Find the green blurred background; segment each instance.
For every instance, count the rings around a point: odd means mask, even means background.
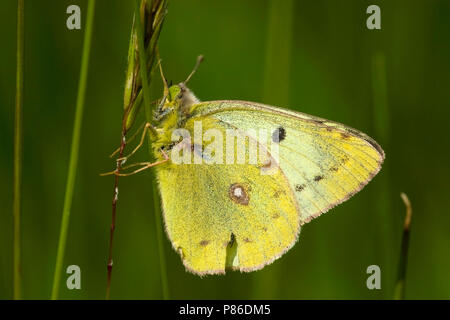
[[[205,61],[189,85],[201,100],[232,99],[256,101],[287,107],[344,123],[367,133],[382,145],[387,155],[383,170],[361,193],[303,227],[298,244],[280,259],[260,271],[248,274],[231,272],[226,275],[200,278],[187,272],[164,234],[164,248],[171,299],[211,298],[338,299],[389,299],[393,297],[405,208],[398,194],[403,191],[409,195],[414,210],[406,284],[406,298],[450,298],[450,223],[448,118],[449,106],[450,0],[372,0],[269,1],[255,0],[199,1],[171,0],[167,17],[160,38],[160,49],[166,76],[176,82],[183,80],[191,70],[198,54],[204,54]],[[67,5],[79,4],[85,25],[86,1],[62,1],[36,0],[25,2],[25,66],[23,184],[22,193],[23,285],[24,299],[50,298],[67,173],[81,55],[83,32],[66,29]],[[106,265],[113,185],[113,177],[100,177],[99,173],[113,169],[115,163],[107,156],[119,145],[127,52],[133,12],[133,2],[98,0],[96,7],[93,40],[78,170],[64,268],[74,263],[82,268],[82,289],[70,291],[65,286],[66,274],[62,279],[60,297],[67,299],[103,299],[106,285]],[[114,254],[112,298],[162,299],[150,175],[143,173],[121,180]],[[12,299],[12,236],[13,130],[15,89],[16,1],[3,0],[0,8],[0,299]],[[368,30],[366,9],[371,3],[381,6],[382,30]],[[381,267],[381,290],[368,290],[366,268],[373,263]],[[159,79],[155,77],[153,100],[161,96]]]

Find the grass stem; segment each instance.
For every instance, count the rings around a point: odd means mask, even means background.
[[[13,226],[14,230],[13,243],[13,296],[16,300],[21,299],[21,245],[20,222],[21,187],[22,171],[22,120],[23,98],[23,69],[24,35],[24,0],[18,0],[17,27],[17,59],[16,82],[15,124],[14,131],[14,185],[13,208]]]
[[[108,254],[107,273],[107,284],[105,300],[110,300],[111,284],[113,264],[113,245],[114,233],[116,226],[117,205],[119,188],[119,176],[115,174],[114,179],[114,187],[112,205],[112,216],[110,228],[110,234]],[[122,129],[121,142],[119,152],[119,158],[123,157],[125,146],[126,148],[126,132],[125,128]],[[121,169],[122,163],[121,161],[116,161],[116,172],[119,173]]]
[[[81,129],[87,80],[90,53],[95,5],[95,0],[88,0],[86,24],[84,38],[78,89],[74,124],[73,131],[67,180],[64,203],[56,261],[51,299],[53,300],[58,299],[61,275],[63,264],[68,230],[75,182],[79,152]]]
[[[140,0],[135,0],[135,18],[137,33],[137,40],[140,64],[140,74],[142,82],[142,86],[146,118],[147,122],[152,122],[152,113],[150,108],[151,102],[150,95],[149,80],[147,74],[148,71],[146,67],[142,67],[148,65],[147,61],[142,24],[139,11],[140,5]],[[164,299],[169,299],[169,289],[163,243],[163,237],[158,193],[157,191],[156,180],[153,173],[152,191],[154,204],[155,224],[159,258],[163,296]],[[149,152],[151,157],[153,157],[151,146],[149,144]],[[151,54],[155,52],[154,50],[150,50]],[[149,58],[153,61],[154,56]],[[152,43],[156,43],[156,39],[155,41]]]

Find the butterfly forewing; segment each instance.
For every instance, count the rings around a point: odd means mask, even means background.
[[[302,224],[307,222],[349,198],[367,184],[380,169],[385,154],[375,141],[361,132],[338,123],[296,112],[251,102],[235,101],[215,101],[201,103],[195,106],[192,118],[213,117],[240,130],[250,132],[265,130],[271,132],[272,140],[268,142],[261,141],[261,143],[277,143],[279,147],[278,160],[279,166],[288,180],[297,200]]]

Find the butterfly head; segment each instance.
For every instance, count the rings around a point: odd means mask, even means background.
[[[176,110],[184,113],[188,113],[190,106],[199,102],[199,100],[189,88],[185,85],[185,81],[176,85],[171,86],[169,89],[168,99],[168,103],[174,106]]]
[[[169,86],[167,81],[162,71],[161,63],[160,66],[161,76],[163,81],[164,87],[164,95],[156,114],[155,117],[159,121],[171,118],[170,115],[175,118],[179,118],[188,114],[192,105],[198,103],[199,100],[193,93],[189,88],[187,88],[186,84],[190,79],[197,69],[200,63],[203,59],[203,56],[199,56],[195,67],[186,80],[178,84]]]

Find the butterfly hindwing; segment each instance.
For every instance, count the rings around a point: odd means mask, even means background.
[[[298,206],[288,180],[281,170],[277,170],[273,175],[261,175],[261,163],[253,164],[183,164],[168,163],[156,168],[161,194],[166,230],[174,248],[181,256],[184,264],[189,270],[197,274],[223,274],[227,267],[243,271],[257,270],[279,257],[295,243],[300,230],[300,219]],[[225,135],[225,129],[232,127],[211,117],[204,117],[202,122],[205,130],[212,127]],[[193,125],[189,121],[184,127],[193,134]],[[192,146],[187,147],[192,150],[196,149]]]

